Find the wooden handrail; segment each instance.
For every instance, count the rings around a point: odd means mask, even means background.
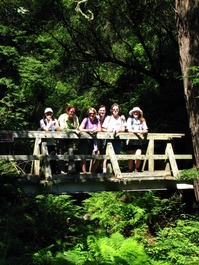
[[[61,132],[53,132],[37,131],[33,131],[29,130],[23,131],[24,130],[19,131],[1,130],[0,135],[7,134],[13,134],[14,139],[15,138],[36,138],[47,139],[51,138],[58,139],[90,139],[94,138],[101,139],[119,139],[124,140],[129,139],[136,140],[140,139],[145,140],[171,140],[175,138],[181,138],[185,136],[185,134],[175,133],[149,133],[146,135],[130,133],[127,132],[119,133],[116,135],[110,132],[111,133],[103,132],[99,132],[94,135],[93,135],[89,133],[82,132],[79,136],[75,133]]]

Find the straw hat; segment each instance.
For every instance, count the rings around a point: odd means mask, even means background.
[[[138,107],[134,107],[133,109],[129,111],[129,115],[132,116],[133,112],[138,111],[139,111],[141,116],[143,116],[143,111]]]

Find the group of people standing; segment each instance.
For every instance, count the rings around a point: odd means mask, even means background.
[[[40,121],[40,129],[46,131],[52,131],[73,132],[80,135],[83,132],[87,132],[91,134],[95,134],[98,132],[113,132],[116,136],[119,132],[140,133],[144,134],[148,133],[148,128],[142,111],[138,106],[129,111],[129,116],[126,122],[125,115],[120,115],[121,111],[119,104],[115,103],[111,106],[111,115],[106,115],[106,107],[103,105],[99,106],[98,113],[95,108],[89,108],[87,112],[88,116],[84,118],[80,124],[77,116],[76,115],[76,110],[75,106],[68,106],[64,114],[61,114],[57,121],[54,117],[52,108],[46,108],[44,112],[44,117]],[[93,139],[95,140],[80,141],[79,150],[79,154],[103,155],[106,151],[106,140],[101,140]],[[69,139],[63,139],[58,141],[57,148],[59,154],[64,154],[66,149],[71,156],[73,153],[73,142]],[[142,143],[139,141],[127,141],[127,153],[141,155],[142,153]],[[118,139],[112,142],[115,153],[120,155],[121,147],[121,141]],[[48,141],[48,153],[55,152],[55,143],[52,141]],[[69,173],[75,173],[75,166],[74,161],[69,161],[68,168]],[[66,170],[64,161],[59,161],[59,171],[64,174]],[[93,160],[92,172],[95,172],[99,166],[99,160]],[[86,159],[81,162],[82,173],[86,173],[87,169],[86,164]],[[134,171],[138,172],[140,165],[140,160],[136,159],[135,162],[135,167]],[[129,173],[133,171],[133,160],[128,160]],[[106,167],[107,161],[103,160],[103,173],[106,173]]]

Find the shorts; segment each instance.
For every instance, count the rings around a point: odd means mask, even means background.
[[[121,148],[121,140],[113,140],[115,141],[111,141],[114,149],[115,154],[120,154]]]
[[[128,151],[133,150],[142,149],[142,145],[127,145],[126,151],[127,150]]]
[[[107,142],[106,140],[99,140],[99,145],[98,145],[100,153],[101,154],[103,155],[106,154],[106,150]]]
[[[93,149],[94,147],[93,140],[81,140],[79,144],[79,154],[81,155],[92,154]]]

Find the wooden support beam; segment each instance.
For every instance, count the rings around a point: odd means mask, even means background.
[[[121,173],[119,165],[117,160],[116,157],[113,146],[111,142],[107,143],[107,152],[110,158],[110,162],[111,161],[114,173],[115,176],[119,178],[121,175]]]
[[[172,172],[173,172],[173,176],[176,177],[180,174],[179,173],[178,167],[176,162],[175,157],[171,143],[167,143],[166,149],[166,153],[168,154],[170,164]]]

